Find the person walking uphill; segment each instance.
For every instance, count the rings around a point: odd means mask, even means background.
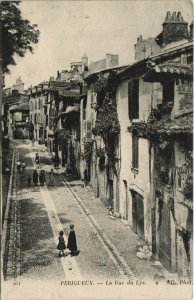
[[[76,233],[75,235],[74,226],[72,223],[70,226],[70,232],[68,238],[68,242],[67,247],[71,252],[71,256],[78,255],[80,251],[77,250]]]
[[[64,254],[65,256],[64,251],[66,248],[66,247],[63,235],[64,233],[65,232],[61,231],[59,233],[59,239],[58,237],[59,242],[57,248],[59,251],[59,258],[61,256],[61,252],[64,257]]]
[[[36,166],[39,168],[40,159],[38,153],[36,153],[35,160]]]

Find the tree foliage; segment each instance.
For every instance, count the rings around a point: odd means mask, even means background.
[[[19,7],[20,1],[2,1],[0,4],[1,13],[2,47],[2,68],[4,73],[8,73],[10,72],[8,67],[11,65],[16,65],[14,57],[15,54],[23,58],[27,50],[33,53],[33,49],[32,44],[38,43],[39,37],[39,33],[40,33],[35,24],[31,25],[29,20],[23,18],[20,11]]]

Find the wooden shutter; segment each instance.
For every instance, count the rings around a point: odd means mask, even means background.
[[[138,119],[139,117],[139,79],[135,79],[134,81],[133,88],[133,119]]]
[[[133,135],[132,138],[132,167],[136,169],[138,169],[139,155],[139,141],[137,136]]]
[[[128,84],[128,112],[129,118],[130,120],[134,119],[138,119],[139,117],[139,79],[137,79],[130,81]]]
[[[86,131],[87,129],[86,134],[86,141],[89,142],[91,141],[92,137],[92,122],[89,120],[87,120],[86,123]]]
[[[133,81],[129,81],[131,82],[128,82],[128,115],[130,120],[132,120],[133,116],[132,118],[133,114],[132,110],[133,106],[132,100],[133,88]]]
[[[86,120],[83,120],[83,139],[85,139],[86,135]]]

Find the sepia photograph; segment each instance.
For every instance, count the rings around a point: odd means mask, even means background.
[[[1,300],[68,300],[193,299],[193,2],[189,0],[77,0],[24,0],[20,1],[0,1],[1,20],[0,25],[1,91],[0,95],[1,119],[1,187]]]

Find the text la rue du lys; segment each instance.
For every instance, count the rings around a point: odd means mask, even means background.
[[[116,280],[112,281],[106,280],[105,284],[109,286],[114,285],[120,286],[125,285],[135,285],[142,286],[147,284],[145,283],[147,282],[138,280],[132,281],[134,280],[122,281]]]

